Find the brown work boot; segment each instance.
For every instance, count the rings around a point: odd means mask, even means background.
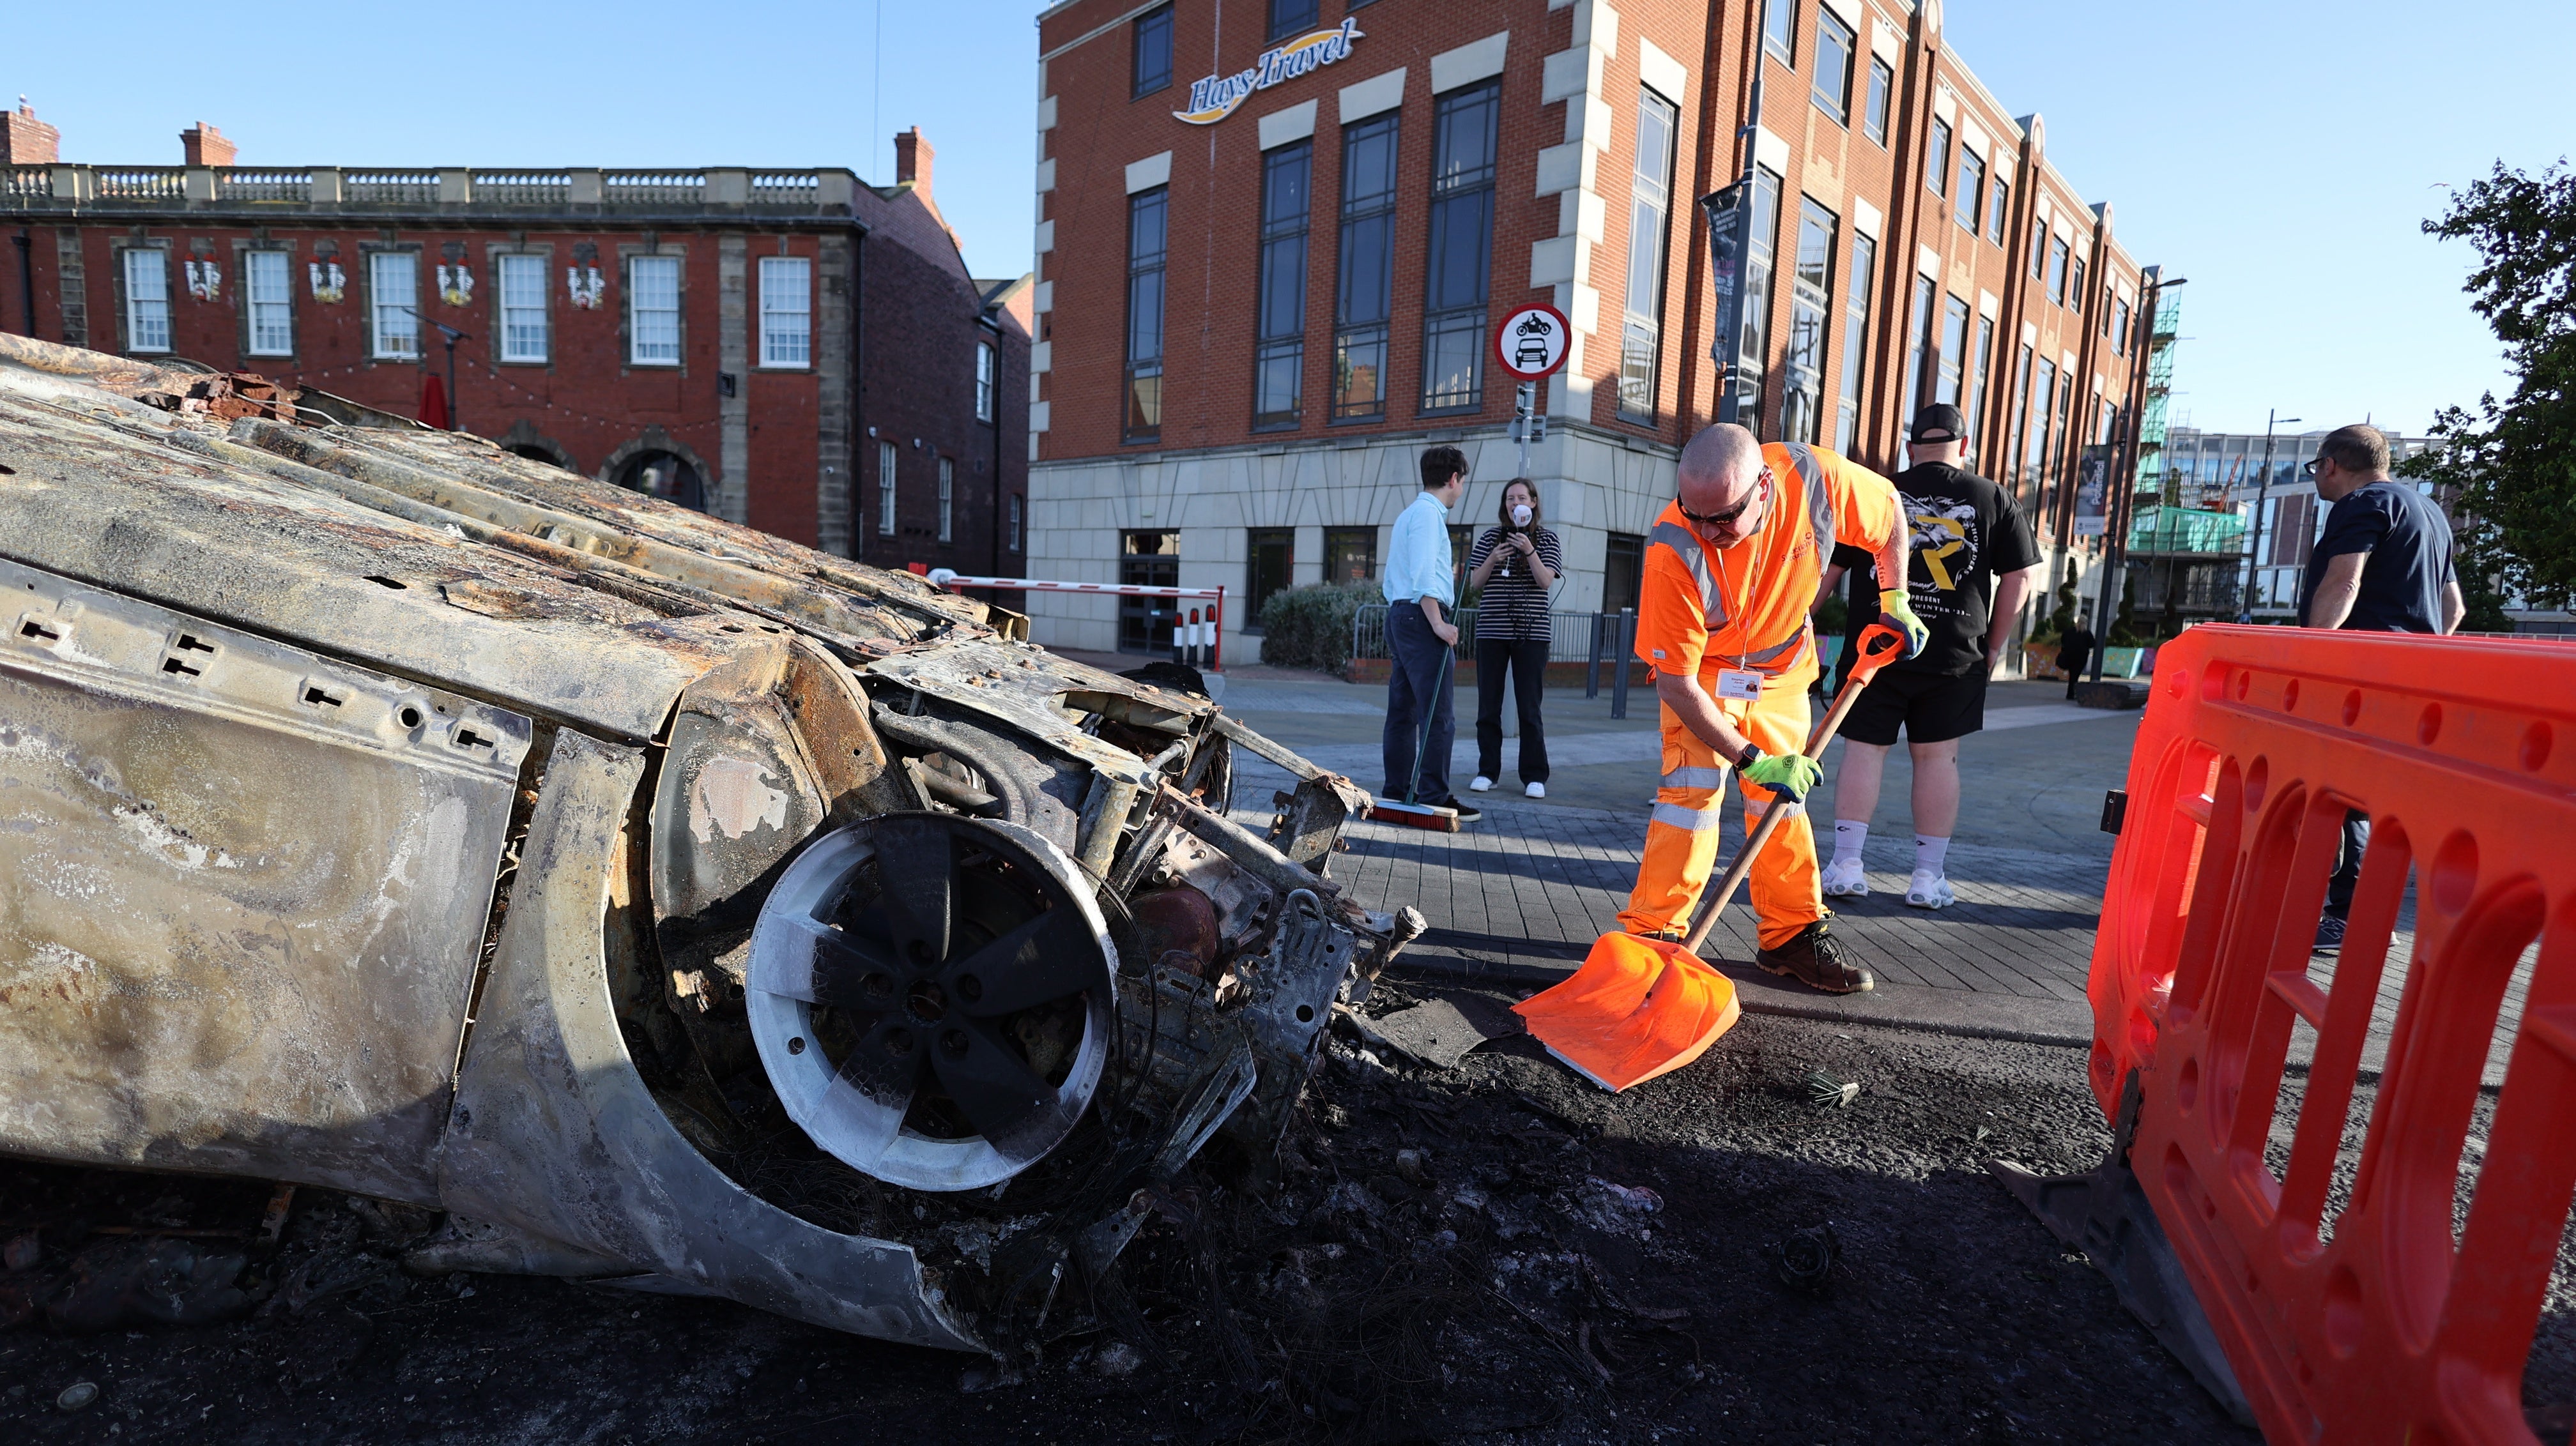
[[[1755,963],[1768,972],[1793,977],[1812,988],[1834,994],[1865,992],[1874,989],[1874,978],[1868,970],[1847,960],[1824,920],[1816,920],[1778,949],[1759,949]]]

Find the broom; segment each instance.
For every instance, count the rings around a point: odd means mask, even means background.
[[[1454,833],[1460,831],[1461,822],[1456,809],[1414,802],[1429,732],[1440,702],[1436,695],[1432,705],[1424,710],[1417,736],[1415,754],[1404,800],[1380,800],[1372,803],[1367,816],[1374,821],[1402,824],[1426,830]],[[1445,668],[1439,686],[1440,693],[1445,694],[1454,686],[1454,662],[1453,658],[1451,664]]]

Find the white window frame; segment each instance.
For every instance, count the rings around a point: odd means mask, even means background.
[[[288,251],[263,248],[241,252],[241,275],[246,322],[245,355],[259,357],[293,356],[293,269]],[[263,277],[264,270],[274,267],[274,277]],[[264,281],[274,280],[273,292],[264,287]]]
[[[991,422],[994,418],[998,366],[996,348],[988,341],[979,341],[976,365],[975,415],[979,422]]]
[[[415,360],[421,357],[422,323],[419,306],[420,254],[409,249],[368,252],[368,297],[370,312],[370,354],[376,359]],[[405,274],[405,285],[398,288],[390,284],[386,272],[397,264]],[[401,318],[399,327],[388,327],[387,321],[393,317]],[[403,344],[407,331],[408,347]]]
[[[169,353],[173,348],[173,310],[170,297],[168,254],[160,247],[132,246],[121,252],[126,318],[126,348],[129,353]],[[147,334],[147,323],[154,329]]]
[[[897,481],[899,450],[892,441],[880,441],[879,446],[879,500],[878,535],[891,538],[897,532]]]
[[[541,364],[551,361],[551,336],[548,303],[550,257],[542,254],[506,253],[494,258],[499,343],[498,358],[502,363]],[[521,344],[531,339],[532,332],[533,347]]]
[[[766,369],[805,370],[812,366],[812,264],[809,258],[788,256],[759,257],[760,298],[759,365]]]
[[[950,545],[954,540],[955,460],[943,455],[938,460],[937,503],[937,542]]]
[[[634,255],[627,258],[628,363],[631,367],[675,367],[681,366],[682,259],[679,255]]]

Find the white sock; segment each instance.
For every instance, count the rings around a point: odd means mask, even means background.
[[[1943,877],[1946,851],[1950,841],[1947,837],[1931,837],[1917,833],[1915,837],[1916,856],[1914,868],[1915,874]]]
[[[1867,822],[1837,819],[1834,824],[1834,852],[1832,861],[1835,866],[1858,865],[1862,862],[1863,847],[1869,831]]]

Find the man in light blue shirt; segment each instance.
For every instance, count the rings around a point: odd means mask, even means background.
[[[1454,735],[1453,694],[1454,648],[1460,634],[1445,615],[1456,603],[1454,560],[1445,518],[1463,494],[1468,464],[1459,448],[1444,445],[1427,451],[1421,459],[1422,489],[1394,526],[1381,586],[1389,606],[1386,628],[1392,665],[1383,744],[1386,781],[1382,797],[1457,809],[1462,820],[1480,817],[1480,811],[1454,797],[1446,776]]]

